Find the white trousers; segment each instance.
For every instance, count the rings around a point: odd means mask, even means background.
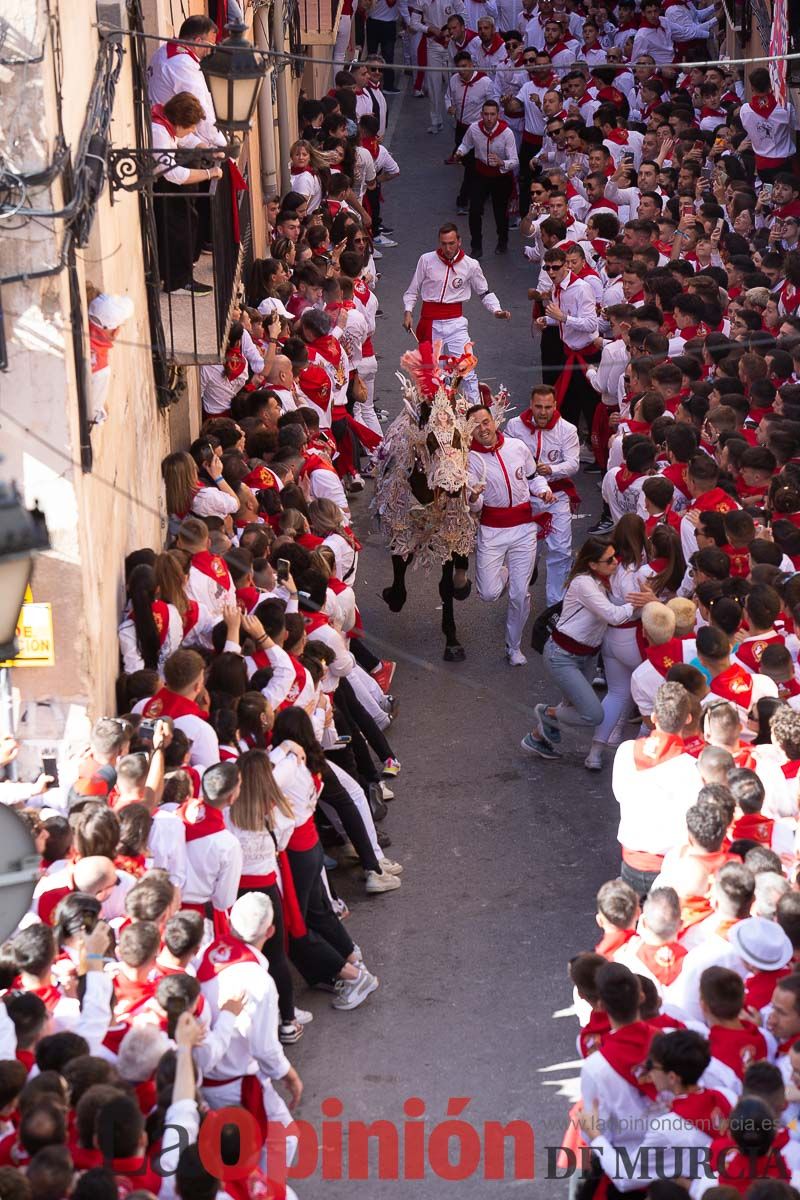
[[[357,664],[347,677],[358,700],[373,719],[381,730],[385,730],[390,724],[390,716],[381,705],[384,695],[376,680],[365,671],[360,665]]]
[[[447,74],[437,71],[432,71],[425,74],[425,87],[430,103],[431,126],[443,126],[444,120],[444,99],[448,78]],[[441,45],[429,37],[427,43],[427,67],[450,67],[452,64],[446,47]]]
[[[259,1075],[263,1094],[264,1109],[270,1124],[280,1124],[286,1128],[292,1125],[293,1119],[286,1105],[275,1089],[271,1080]],[[229,1107],[242,1108],[241,1092],[242,1088],[242,1080],[234,1080],[217,1087],[200,1088],[203,1096],[211,1109],[216,1110]],[[285,1137],[287,1167],[293,1163],[297,1151],[298,1139],[296,1135],[292,1134]],[[269,1143],[266,1144],[266,1169],[269,1173]],[[274,1178],[285,1178],[285,1172],[276,1172]]]
[[[555,503],[549,506],[535,504],[535,511],[549,514],[551,518],[550,532],[544,540],[542,551],[547,570],[546,585],[546,602],[548,606],[558,603],[563,599],[572,558],[572,516],[568,497],[562,494],[557,496]]]
[[[508,603],[506,623],[506,646],[512,650],[520,650],[522,634],[530,611],[529,584],[535,562],[537,545],[535,524],[527,524],[508,528],[491,528],[479,526],[476,550],[476,585],[479,598],[490,603],[499,598],[508,579]]]
[[[352,18],[349,14],[341,16],[334,49],[333,59],[339,70],[342,69],[349,60],[351,56],[348,52],[352,25]]]
[[[432,342],[442,341],[442,354],[447,355],[460,356],[463,352],[467,343],[470,339],[467,319],[464,316],[432,321]],[[478,378],[473,370],[464,379],[462,385],[464,393],[469,399],[471,403],[477,403],[479,399]]]
[[[358,375],[365,385],[367,392],[367,400],[363,402],[357,402],[354,406],[353,414],[355,419],[377,434],[382,436],[382,429],[375,412],[374,401],[374,390],[378,367],[375,354],[362,359],[358,366]]]
[[[631,709],[631,675],[643,660],[637,642],[635,628],[618,628],[609,626],[603,639],[602,650],[607,686],[607,692],[602,702],[603,712],[603,722],[594,730],[593,740],[616,745],[621,739],[619,732]]]

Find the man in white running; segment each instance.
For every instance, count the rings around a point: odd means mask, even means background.
[[[466,256],[461,246],[461,238],[456,224],[448,223],[439,228],[439,248],[423,254],[418,261],[414,275],[403,297],[404,310],[403,327],[410,332],[413,325],[413,311],[418,299],[422,301],[421,316],[416,328],[417,341],[442,341],[442,353],[459,357],[470,340],[467,320],[463,313],[463,304],[470,299],[474,288],[484,305],[497,319],[508,320],[512,314],[502,308],[496,296],[490,289],[478,261]],[[478,382],[474,370],[465,377],[463,384],[464,392],[474,404],[478,399]]]
[[[476,587],[481,600],[496,601],[507,586],[506,653],[510,666],[524,665],[527,661],[520,648],[522,635],[530,610],[529,585],[536,557],[537,531],[532,503],[534,497],[543,505],[551,505],[554,497],[544,476],[538,475],[536,462],[527,446],[519,439],[501,435],[489,407],[476,404],[466,414],[472,418],[472,435],[468,464],[468,496],[470,508],[478,516],[479,524],[476,547]]]

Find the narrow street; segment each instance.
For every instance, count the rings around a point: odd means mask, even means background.
[[[401,615],[391,615],[379,597],[391,574],[380,535],[369,525],[369,492],[354,504],[355,525],[364,544],[357,589],[370,642],[399,663],[394,688],[401,710],[389,737],[403,766],[383,828],[392,836],[391,856],[406,865],[400,892],[367,900],[357,872],[336,871],[335,885],[351,905],[350,930],[382,984],[361,1009],[349,1014],[331,1011],[326,995],[299,993],[300,1004],[314,1009],[315,1020],[291,1055],[307,1087],[299,1116],[320,1128],[320,1104],[330,1096],[343,1102],[342,1122],[388,1120],[400,1130],[400,1180],[378,1180],[374,1150],[368,1183],[343,1180],[324,1183],[326,1200],[403,1197],[487,1198],[509,1187],[514,1161],[506,1154],[507,1182],[484,1180],[482,1164],[465,1182],[453,1183],[426,1170],[424,1183],[403,1179],[403,1103],[412,1096],[423,1100],[428,1132],[445,1119],[450,1098],[469,1098],[468,1108],[454,1110],[483,1138],[484,1121],[527,1120],[536,1132],[536,1181],[512,1184],[518,1194],[538,1198],[566,1195],[566,1184],[546,1180],[546,1145],[559,1145],[577,1073],[574,1016],[552,1017],[572,1004],[566,966],[571,955],[595,945],[594,893],[617,869],[614,809],[608,769],[598,778],[583,769],[584,748],[567,738],[563,762],[554,766],[523,755],[518,743],[530,725],[532,706],[546,694],[541,658],[530,650],[528,667],[509,669],[503,655],[504,602],[484,606],[474,593],[455,613],[468,660],[462,664],[443,663],[437,577],[409,574],[410,599]],[[378,294],[383,312],[377,330],[380,405],[395,413],[400,405],[394,375],[401,353],[414,342],[401,330],[403,292],[421,252],[435,247],[437,227],[454,218],[458,168],[441,165],[453,145],[451,132],[427,136],[428,106],[408,91],[390,100],[389,148],[400,164],[401,179],[385,187],[384,211],[399,247],[384,250]],[[479,377],[509,388],[516,412],[525,406],[538,373],[526,290],[535,278],[513,231],[508,257],[494,256],[495,232],[487,209],[484,272],[513,320],[498,323],[473,299],[467,310],[480,361]],[[586,503],[574,531],[579,542],[599,508],[596,476],[581,475],[577,482]],[[319,1195],[320,1168],[309,1181],[295,1183],[301,1198]],[[466,217],[459,218],[466,250],[469,246]],[[535,609],[543,602],[537,586]]]

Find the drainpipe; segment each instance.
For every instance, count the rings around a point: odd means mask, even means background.
[[[266,72],[258,102],[259,142],[262,190],[265,201],[275,195],[280,189],[275,156],[274,120],[272,97],[273,68],[269,67]],[[264,21],[258,15],[253,24],[255,36],[255,43],[258,48],[268,51],[270,47]]]
[[[290,122],[290,104],[287,80],[291,67],[287,65],[276,71],[277,91],[277,106],[280,160],[278,165],[281,193],[290,191],[289,159],[289,148],[291,143]],[[283,49],[285,45],[283,0],[273,0],[272,11],[272,34],[274,48]]]

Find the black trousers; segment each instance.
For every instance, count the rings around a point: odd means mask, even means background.
[[[354,801],[329,765],[326,764],[322,771],[323,787],[319,799],[330,806],[338,815],[347,836],[356,850],[363,868],[367,871],[381,871],[380,865],[373,849],[361,815]]]
[[[462,160],[463,174],[457,198],[457,206],[462,207],[468,205],[471,195],[472,182],[475,172],[475,158],[474,151],[470,150]],[[460,145],[468,128],[467,124],[457,122],[455,136],[455,149]]]
[[[575,362],[570,365],[567,389],[562,399],[560,411],[563,418],[578,427],[582,415],[590,435],[595,409],[600,399],[599,393],[592,387],[586,377],[584,364]],[[588,362],[595,363],[599,361],[601,352],[595,351],[584,355]],[[568,352],[568,348],[564,347],[565,356]]]
[[[353,943],[331,906],[321,878],[323,851],[319,842],[308,850],[288,852],[297,899],[307,927],[307,934],[301,938],[289,938],[289,955],[292,962],[309,985],[332,981],[338,976],[346,960],[353,951]]]
[[[166,292],[183,287],[192,280],[197,219],[194,202],[191,197],[185,194],[185,189],[166,180],[158,180],[154,186],[154,207],[157,232],[160,278]]]
[[[469,224],[472,246],[472,250],[480,250],[482,246],[482,234],[483,212],[487,197],[491,200],[499,246],[507,246],[509,226],[508,206],[513,186],[513,178],[510,172],[496,176],[485,176],[476,171],[473,176],[470,191]]]
[[[564,363],[564,352],[558,326],[548,326],[542,331],[541,342],[541,351],[542,377],[543,382],[554,385],[556,379],[563,369]]]
[[[369,674],[381,665],[382,660],[375,655],[365,643],[364,637],[354,637],[349,640],[348,647],[359,665]]]
[[[241,897],[249,891],[258,891],[268,896],[272,902],[274,916],[273,920],[274,932],[261,948],[269,963],[269,972],[275,983],[278,994],[280,1017],[282,1023],[292,1022],[294,1018],[294,1000],[293,983],[285,948],[285,934],[281,891],[276,883],[268,886],[255,889],[240,888],[238,894]]]
[[[359,728],[372,749],[382,763],[394,755],[386,737],[373,718],[362,706],[349,682],[345,679],[340,679],[336,692],[338,701],[350,715],[352,720]]]
[[[370,55],[379,51],[385,60],[386,66],[384,70],[384,87],[393,90],[395,86],[394,73],[391,66],[394,62],[397,33],[397,21],[384,21],[368,17],[366,21],[366,32],[367,50]]]

